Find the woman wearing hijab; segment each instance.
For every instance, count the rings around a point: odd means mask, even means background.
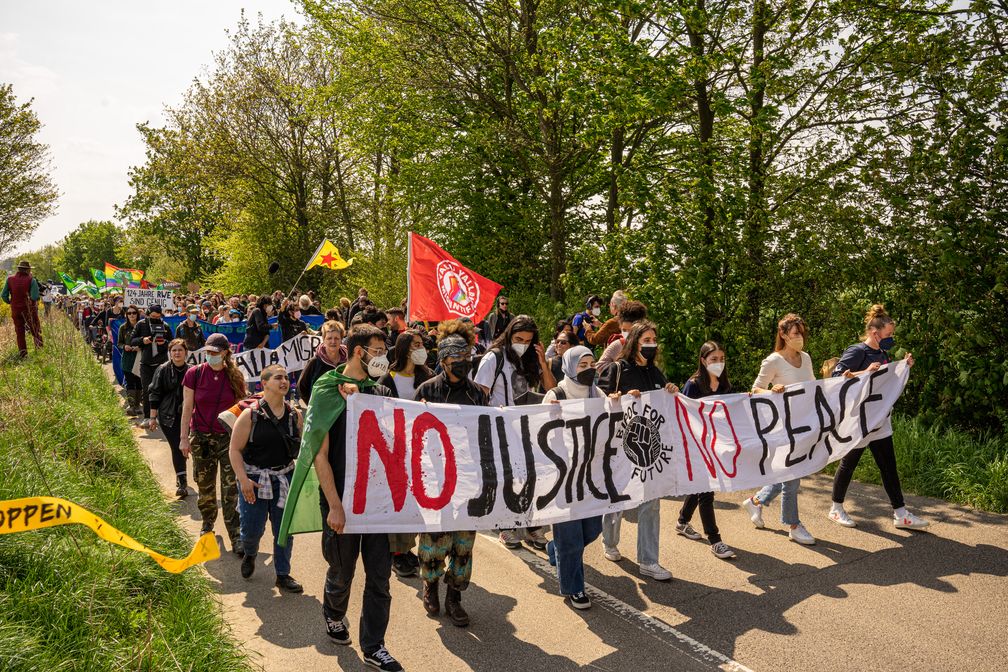
[[[583,553],[585,548],[602,534],[602,516],[598,515],[583,519],[554,524],[552,528],[553,538],[546,547],[550,563],[557,566],[561,594],[569,597],[572,607],[579,609],[588,609],[592,604],[585,591]],[[595,384],[595,359],[590,349],[581,345],[568,348],[562,356],[563,377],[555,388],[546,393],[543,403],[558,403],[563,400],[596,398],[604,399],[605,395]]]

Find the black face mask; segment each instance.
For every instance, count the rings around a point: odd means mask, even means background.
[[[586,386],[590,386],[594,384],[596,371],[592,368],[588,368],[578,373],[575,380],[580,384]]]
[[[453,376],[461,380],[467,378],[470,371],[471,365],[470,360],[461,360],[451,364],[449,368]]]
[[[642,344],[640,347],[640,354],[648,363],[652,363],[655,359],[657,354],[658,346],[657,344]]]

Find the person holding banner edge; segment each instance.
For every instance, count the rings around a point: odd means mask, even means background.
[[[789,313],[779,321],[775,337],[775,351],[762,361],[758,376],[752,385],[752,393],[783,393],[787,385],[816,380],[810,355],[804,349],[808,331],[805,321],[797,314]],[[762,516],[762,508],[781,493],[781,522],[789,527],[789,539],[803,545],[813,545],[817,542],[800,521],[798,509],[798,495],[801,478],[766,486],[755,495],[745,500],[743,505],[755,527],[762,530],[765,526]]]
[[[615,362],[605,370],[599,385],[613,399],[618,399],[625,393],[638,398],[642,392],[663,389],[672,394],[679,393],[678,387],[667,381],[663,373],[655,364],[659,348],[656,324],[647,320],[642,320],[635,323],[627,336],[623,349]],[[671,573],[659,564],[660,500],[656,499],[642,503],[637,508],[638,526],[637,555],[640,574],[660,581],[668,581],[672,579]],[[603,519],[604,558],[618,563],[623,557],[618,549],[622,516],[625,511],[605,515]]]
[[[436,616],[440,613],[439,582],[443,576],[446,584],[445,613],[454,625],[464,627],[469,625],[469,615],[461,604],[461,594],[469,585],[472,573],[473,551],[476,535],[475,530],[431,533],[420,533],[419,543],[420,575],[424,582],[423,603],[429,616]],[[477,340],[472,323],[459,320],[441,322],[438,329],[438,359],[443,371],[418,387],[414,399],[426,403],[444,403],[468,406],[486,406],[490,398],[483,389],[469,378],[471,367],[471,351]],[[447,573],[444,565],[447,558]]]
[[[365,663],[386,672],[399,672],[403,668],[386,649],[384,641],[390,615],[391,597],[389,582],[391,574],[391,555],[388,534],[343,534],[346,520],[342,499],[346,475],[346,424],[345,399],[358,392],[393,397],[392,391],[374,381],[388,371],[388,361],[384,332],[372,325],[360,324],[351,329],[346,340],[349,361],[320,377],[313,389],[313,400],[309,407],[305,437],[309,438],[313,432],[313,416],[335,412],[335,417],[323,436],[314,464],[319,483],[321,516],[323,521],[322,540],[323,555],[329,565],[324,586],[323,611],[328,636],[337,644],[348,645],[352,641],[345,618],[358,559],[362,560],[365,572],[365,583],[359,628],[360,644]],[[328,391],[337,383],[339,399],[334,399],[335,404],[328,403],[332,396]]]
[[[847,348],[833,369],[832,376],[853,377],[876,371],[883,365],[890,364],[888,353],[894,346],[895,322],[889,315],[881,303],[871,306],[865,317],[865,329],[861,341]],[[867,445],[879,469],[883,485],[892,505],[894,526],[900,529],[922,529],[929,526],[929,521],[918,517],[906,509],[898,473],[892,434],[872,441]],[[851,479],[865,448],[853,450],[843,457],[835,474],[829,519],[845,527],[855,527],[856,523],[847,514],[843,505]],[[912,367],[914,362],[912,354],[907,352],[906,358],[907,364]]]

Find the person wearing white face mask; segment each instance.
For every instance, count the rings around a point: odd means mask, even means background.
[[[700,348],[698,369],[685,384],[682,393],[693,400],[716,395],[722,395],[731,393],[731,387],[725,367],[725,354],[718,342],[708,341]],[[701,520],[713,554],[719,558],[726,559],[735,557],[735,552],[722,541],[716,522],[713,492],[687,495],[680,512],[676,529],[677,533],[689,539],[696,540],[703,538],[689,523],[694,512],[699,508]]]
[[[599,318],[601,314],[602,299],[598,296],[592,295],[587,298],[585,304],[586,310],[573,317],[572,323],[575,333],[579,342],[585,342],[590,338],[594,336],[595,332],[601,329],[603,325]]]
[[[548,543],[546,548],[550,563],[557,566],[561,594],[570,598],[571,606],[577,609],[588,609],[592,604],[585,591],[583,553],[585,548],[602,534],[602,515],[555,524],[552,527],[553,540]],[[572,346],[562,354],[563,377],[555,388],[546,393],[543,403],[558,403],[563,400],[597,398],[604,398],[605,394],[595,384],[595,361],[591,350],[584,346]]]
[[[197,504],[202,520],[202,533],[211,532],[217,519],[217,498],[216,485],[218,468],[220,472],[221,503],[226,529],[230,539],[232,550],[236,555],[243,555],[240,536],[236,478],[229,459],[229,434],[227,428],[218,420],[218,415],[246,396],[246,381],[232,358],[229,341],[222,333],[210,334],[205,346],[207,362],[188,369],[183,378],[183,401],[181,423],[181,452],[186,458],[192,453],[194,478],[199,493]]]
[[[493,347],[481,358],[474,381],[488,393],[491,406],[504,406],[538,404],[544,398],[535,388],[539,388],[544,392],[555,387],[556,383],[545,357],[545,351],[539,339],[537,326],[533,318],[527,315],[519,315],[512,320],[502,334],[494,341]],[[522,542],[518,532],[508,529],[500,531],[499,542],[511,549],[519,548]],[[529,544],[538,550],[545,550],[546,539],[540,528],[528,528],[526,536]]]
[[[807,328],[804,320],[796,314],[790,312],[779,321],[775,339],[775,351],[764,360],[752,388],[752,393],[784,393],[786,385],[816,380],[811,357],[804,350]],[[801,478],[785,482],[766,486],[754,496],[745,500],[743,505],[755,526],[761,530],[765,525],[762,516],[762,508],[778,495],[782,494],[781,509],[781,522],[789,527],[789,538],[799,544],[814,545],[815,539],[799,520],[798,495]]]
[[[435,375],[426,365],[428,351],[423,346],[422,336],[417,332],[408,330],[398,334],[393,352],[393,360],[389,370],[378,382],[393,391],[398,398],[412,400],[420,386]],[[419,558],[411,551],[416,542],[416,533],[389,534],[390,549],[393,556],[393,571],[400,577],[415,576],[420,565]]]

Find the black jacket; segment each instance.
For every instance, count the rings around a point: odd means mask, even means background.
[[[158,409],[158,421],[162,426],[175,427],[181,418],[183,401],[183,377],[190,366],[186,365],[180,373],[169,360],[160,365],[155,371],[148,390],[151,407]]]
[[[131,345],[140,347],[141,365],[152,366],[160,365],[168,360],[168,345],[174,336],[171,328],[163,319],[154,325],[148,317],[138,323],[133,331]],[[155,338],[161,336],[164,342],[156,345],[153,341],[148,345],[143,342],[144,338],[149,337]]]
[[[464,379],[458,384],[453,385],[448,381],[445,372],[435,376],[423,384],[417,387],[414,400],[419,401],[423,400],[429,403],[445,403],[470,406],[485,406],[489,404],[489,395],[478,385],[469,378]]]
[[[278,317],[278,323],[281,333],[281,342],[284,342],[298,335],[307,331],[308,327],[307,323],[300,319],[296,319],[286,313],[281,312]]]
[[[617,360],[601,374],[598,386],[608,394],[617,391],[624,394],[632,390],[638,389],[641,393],[663,388],[667,384],[667,380],[663,373],[653,363],[643,366],[630,364],[625,360]]]
[[[176,329],[176,337],[181,338],[186,341],[188,351],[195,351],[201,349],[205,344],[206,339],[199,322],[194,322],[191,328],[188,324],[188,320],[183,320]]]
[[[260,347],[260,345],[268,336],[270,329],[267,316],[262,308],[255,308],[249,316],[246,326],[245,338],[243,344],[243,349],[247,350]]]

